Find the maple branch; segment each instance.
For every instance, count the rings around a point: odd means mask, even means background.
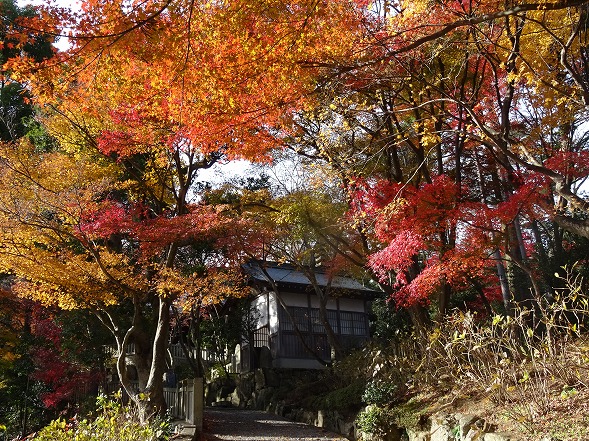
[[[172,2],[172,0],[166,0],[161,7],[143,19],[138,21],[130,27],[118,32],[100,34],[86,35],[76,35],[66,34],[59,32],[48,31],[47,29],[36,28],[26,25],[22,22],[19,23],[19,27],[30,32],[43,34],[55,37],[64,37],[75,40],[86,40],[103,39],[117,37],[117,41],[121,37],[154,21],[154,19],[162,14]],[[98,23],[98,25],[104,25],[109,23],[107,20],[106,22]]]
[[[508,9],[486,14],[464,18],[445,25],[424,25],[417,27],[400,31],[395,34],[378,41],[381,46],[387,40],[393,40],[406,34],[427,27],[431,27],[442,26],[439,30],[419,38],[395,50],[389,50],[387,54],[376,58],[368,62],[345,66],[339,65],[333,63],[309,60],[300,61],[299,64],[313,68],[337,68],[339,73],[351,72],[366,67],[376,65],[385,60],[401,54],[409,52],[422,46],[427,43],[437,40],[455,30],[464,27],[471,26],[512,16],[531,11],[554,11],[579,6],[586,4],[587,0],[565,0],[554,2],[543,2],[520,4]]]
[[[586,213],[589,213],[589,202],[576,194],[570,190],[570,186],[565,177],[561,174],[544,166],[532,157],[528,157],[526,161],[507,147],[518,142],[513,140],[488,126],[482,121],[470,106],[465,103],[450,97],[437,99],[438,101],[446,100],[463,107],[477,126],[492,143],[485,142],[485,145],[490,146],[494,145],[507,157],[528,170],[536,172],[545,176],[551,179],[555,185],[556,192],[569,202],[574,207]]]
[[[470,17],[450,23],[444,26],[439,30],[433,33],[420,38],[409,44],[397,50],[390,52],[395,55],[418,48],[424,44],[444,36],[454,30],[463,27],[475,25],[496,20],[501,18],[505,18],[525,12],[540,10],[547,11],[564,9],[585,4],[587,0],[562,0],[564,1],[550,3],[544,2],[520,4],[508,9],[478,16]],[[397,34],[392,38],[405,34],[409,30],[405,30]]]
[[[116,336],[118,335],[119,329],[115,324],[113,319],[111,315],[106,311],[102,309],[98,309],[94,311],[95,315],[104,326],[112,333],[116,341]],[[106,315],[106,318],[102,315]]]
[[[140,322],[140,312],[139,301],[136,295],[133,298],[134,313],[131,327],[126,332],[122,340],[117,336],[117,343],[119,351],[117,359],[117,370],[121,384],[129,396],[136,402],[138,395],[133,390],[132,385],[127,376],[126,357],[126,349],[132,337],[136,331]]]
[[[558,213],[553,219],[559,225],[564,229],[570,232],[578,235],[582,237],[589,238],[589,219],[576,219],[572,217],[563,215]]]
[[[20,156],[18,159],[19,164],[24,168],[22,170],[18,167],[11,165],[13,164],[0,156],[0,160],[4,166],[16,173],[18,175],[23,177],[28,180],[42,190],[52,194],[56,194],[56,192],[50,189],[42,184],[36,179],[32,175],[29,169],[26,164],[21,161]]]
[[[579,34],[582,23],[581,22],[584,18],[582,14],[580,18],[566,43],[563,44],[561,41],[557,40],[562,46],[559,59],[561,64],[571,76],[582,92],[584,106],[589,104],[589,92],[586,81],[571,65],[567,59],[568,52],[575,38]]]
[[[317,234],[338,254],[345,258],[355,265],[361,268],[365,266],[365,264],[362,260],[363,257],[362,254],[350,247],[350,245],[344,238],[334,234],[328,233],[324,233],[321,229],[320,225],[314,221],[310,216],[308,221]],[[338,242],[348,248],[350,252],[354,254],[359,260],[350,255],[339,247],[336,242]]]
[[[77,117],[76,119],[60,109],[56,106],[52,104],[47,104],[48,107],[53,111],[67,120],[67,122],[83,136],[85,141],[87,141],[94,149],[98,150],[98,146],[95,137],[83,123],[84,122],[78,122]]]

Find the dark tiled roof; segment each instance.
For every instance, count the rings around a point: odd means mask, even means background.
[[[260,267],[265,268],[266,272],[277,284],[288,285],[309,286],[311,282],[304,273],[296,269],[291,265],[266,262],[251,262],[243,265],[245,272],[256,281],[264,283],[268,283],[269,279]],[[349,277],[339,276],[333,276],[331,279],[331,287],[337,289],[343,289],[353,291],[362,291],[375,293],[379,291],[365,286],[356,280]],[[328,286],[331,278],[325,272],[318,268],[314,269],[317,282],[321,286]]]

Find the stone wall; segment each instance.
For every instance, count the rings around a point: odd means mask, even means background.
[[[496,432],[494,427],[487,424],[483,419],[473,415],[461,414],[438,413],[429,417],[421,427],[403,429],[406,435],[405,439],[409,441],[513,441],[517,440],[509,435]],[[398,437],[390,438],[386,441],[401,441],[404,437]]]
[[[357,429],[356,434],[357,439],[364,441],[522,441],[524,438],[517,438],[505,433],[497,432],[495,427],[489,424],[483,419],[474,415],[439,412],[427,417],[420,418],[416,426],[410,428],[398,427],[393,424],[388,425],[385,434],[374,435],[361,433]]]

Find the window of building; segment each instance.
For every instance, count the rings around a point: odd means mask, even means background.
[[[298,328],[302,332],[309,332],[310,312],[308,308],[300,307],[288,307],[288,311],[294,320]],[[288,331],[294,331],[294,327],[292,321],[285,312],[283,308],[280,308],[280,319],[281,325],[283,330]]]
[[[364,313],[356,312],[339,311],[339,328],[338,325],[338,310],[327,310],[327,315],[328,321],[333,330],[336,334],[360,336],[367,336],[368,334],[366,317]],[[326,333],[320,317],[318,308],[288,307],[288,310],[294,319],[300,331],[321,334]],[[280,308],[280,320],[283,331],[294,331],[294,327],[291,321],[285,312],[283,308]]]
[[[365,316],[363,313],[353,312],[340,311],[340,318],[341,334],[345,335],[364,336],[368,334],[367,329]]]

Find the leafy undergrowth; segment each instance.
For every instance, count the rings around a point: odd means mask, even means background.
[[[355,381],[348,385],[337,389],[326,392],[317,396],[307,398],[303,403],[304,407],[313,410],[318,410],[327,409],[337,411],[343,414],[351,414],[356,412],[361,408],[362,402],[362,395],[364,388],[364,384],[358,381]]]
[[[40,431],[32,440],[39,441],[161,441],[169,440],[170,435],[170,425],[165,421],[157,418],[147,423],[141,423],[136,410],[121,403],[120,398],[112,400],[105,396],[101,395],[97,398],[97,408],[95,414],[80,420],[74,419],[67,421],[60,419],[54,421]]]
[[[309,410],[330,410],[337,411],[343,415],[350,416],[356,415],[363,405],[362,397],[365,387],[365,377],[357,372],[338,368],[323,371],[309,372],[304,378],[283,385],[277,392],[275,398],[277,402],[281,402],[289,406],[298,407]]]
[[[441,379],[437,388],[432,384],[410,387],[404,397],[389,403],[378,405],[372,404],[358,415],[357,424],[366,433],[372,434],[375,440],[389,432],[391,425],[408,428],[423,427],[430,416],[437,413],[474,415],[485,420],[486,424],[495,431],[509,433],[513,440],[528,441],[538,441],[548,439],[556,441],[585,441],[589,439],[589,386],[589,377],[586,372],[579,371],[579,381],[576,386],[565,386],[556,378],[542,378],[526,379],[519,383],[506,386],[500,397],[497,393],[497,389],[491,390],[473,382],[466,382],[450,386],[447,379]]]
[[[377,436],[385,433],[391,421],[402,427],[416,426],[425,418],[437,412],[470,414],[482,418],[500,431],[505,431],[522,440],[541,439],[546,436],[565,441],[589,439],[589,313],[589,297],[583,292],[581,280],[564,278],[568,289],[549,301],[538,302],[532,309],[517,305],[512,314],[481,318],[475,313],[458,311],[426,333],[410,336],[394,347],[368,348],[358,356],[357,364],[369,367],[367,374],[368,383],[363,398],[368,406],[356,420],[367,432]]]
[[[491,393],[471,388],[470,392],[465,388],[456,389],[443,396],[429,396],[422,392],[411,400],[412,406],[401,406],[402,411],[396,410],[396,414],[408,418],[403,422],[411,422],[411,412],[406,411],[413,409],[424,414],[430,415],[439,411],[476,415],[482,418],[498,431],[511,434],[514,439],[529,441],[548,439],[564,441],[584,441],[589,439],[589,388],[584,386],[561,388],[559,382],[555,382],[543,392],[544,409],[539,411],[536,401],[536,392],[531,393],[529,388],[520,385],[511,389],[510,395],[499,401]]]

